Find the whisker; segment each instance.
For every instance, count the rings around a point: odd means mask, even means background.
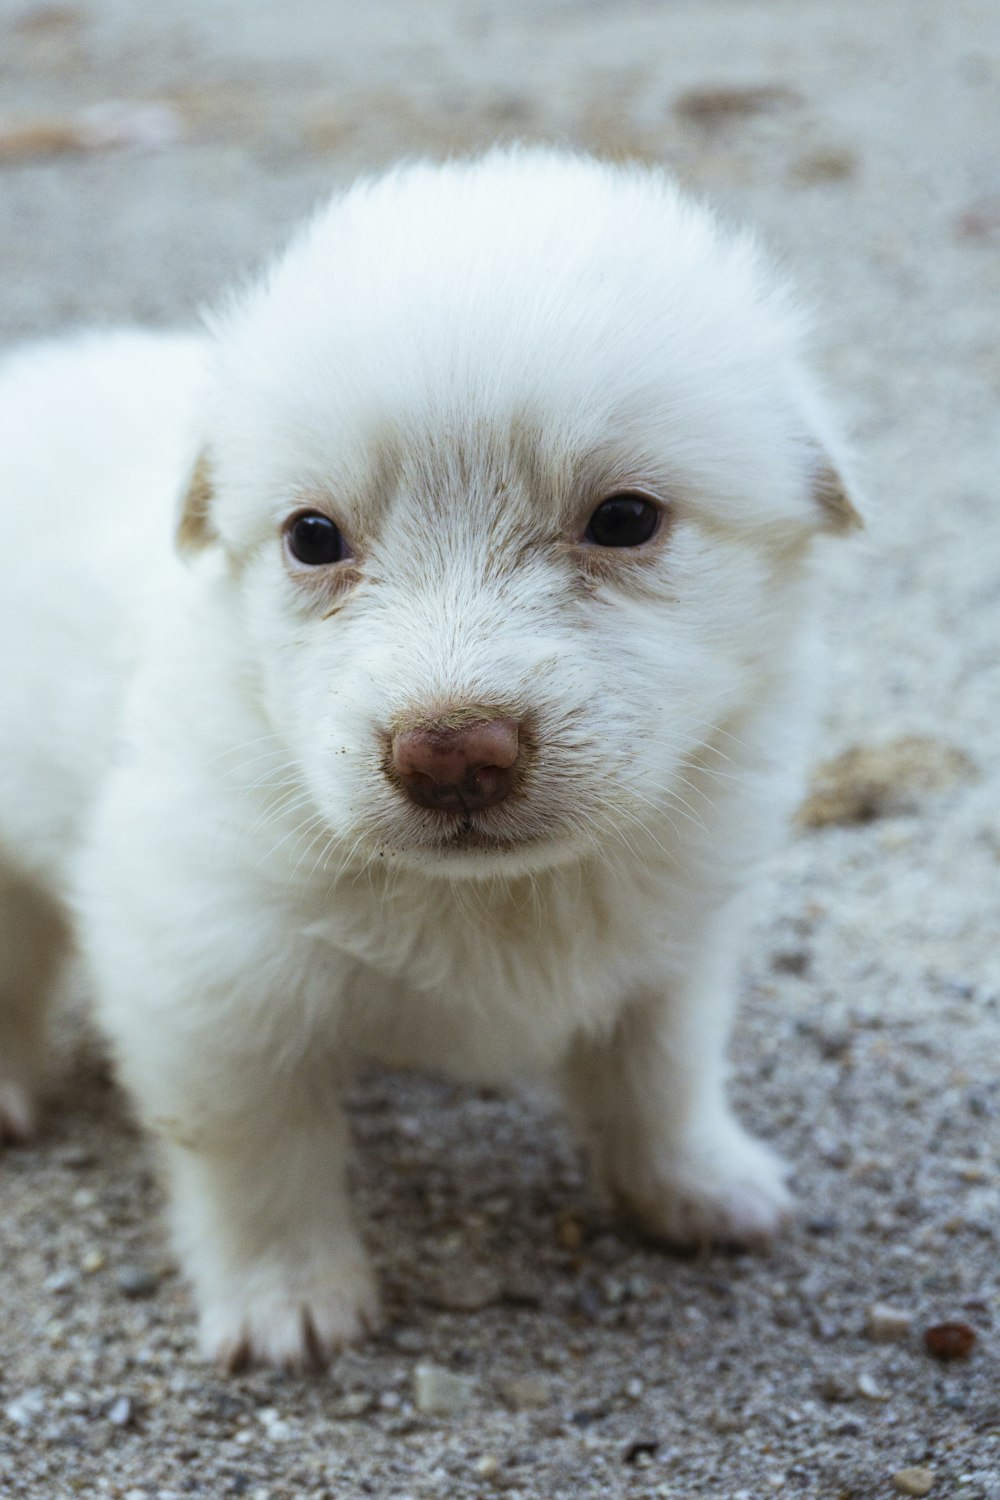
[[[269,827],[283,818],[290,816],[313,801],[311,793],[303,789],[297,788],[283,796],[278,806],[267,808],[263,816],[259,817],[250,827],[248,831],[252,837],[262,833]]]
[[[704,822],[695,812],[686,801],[674,792],[671,787],[659,789],[670,799],[672,805],[681,815],[686,817],[702,832],[708,831]],[[627,794],[636,798],[657,811],[665,811],[660,804],[644,794],[634,787],[629,786],[625,788]],[[675,805],[680,802],[680,806]]]
[[[270,859],[292,838],[300,836],[306,837],[309,831],[324,821],[321,813],[316,812],[310,817],[302,820],[292,828],[258,860],[255,867],[259,868],[261,864]]]

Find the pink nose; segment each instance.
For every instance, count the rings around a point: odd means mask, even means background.
[[[392,741],[392,764],[397,777],[411,799],[421,805],[445,811],[473,811],[496,805],[507,797],[514,785],[519,751],[518,722],[512,718],[499,718],[454,727],[442,722],[424,723],[398,733]]]

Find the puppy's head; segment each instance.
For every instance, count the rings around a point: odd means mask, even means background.
[[[358,186],[319,215],[266,277],[218,319],[209,447],[191,490],[180,533],[187,548],[221,547],[228,556],[268,715],[330,836],[361,859],[379,854],[451,876],[534,870],[608,842],[654,840],[682,803],[685,760],[755,697],[787,654],[800,614],[804,557],[816,532],[846,530],[858,520],[833,461],[820,407],[799,364],[797,314],[746,238],[727,238],[662,175],[548,153],[506,152],[465,165],[417,166]]]

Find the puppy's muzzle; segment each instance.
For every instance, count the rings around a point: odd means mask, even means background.
[[[391,762],[393,777],[411,800],[422,806],[446,812],[472,812],[497,805],[508,797],[517,780],[521,750],[518,721],[507,716],[456,723],[445,718],[417,723],[396,732],[391,741]]]

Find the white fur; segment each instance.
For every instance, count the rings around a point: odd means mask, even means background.
[[[545,152],[507,152],[466,164],[415,166],[359,185],[320,213],[258,284],[234,299],[204,339],[128,333],[41,347],[11,359],[0,382],[0,495],[5,540],[0,587],[0,899],[0,1131],[30,1127],[58,919],[72,885],[102,1021],[140,1110],[163,1148],[179,1251],[196,1288],[207,1354],[296,1364],[324,1356],[377,1319],[377,1296],[345,1194],[342,1084],[361,1055],[488,1079],[530,1074],[559,1081],[611,1194],[653,1231],[671,1239],[747,1238],[773,1231],[788,1206],[781,1164],[737,1125],[724,1100],[724,1060],[747,881],[794,795],[814,682],[812,539],[824,520],[810,483],[832,440],[798,356],[799,318],[747,239],[726,237],[663,176]],[[384,735],[406,716],[464,703],[502,705],[534,722],[538,746],[520,797],[472,820],[484,837],[444,841],[436,817],[408,803],[383,772]],[[638,485],[665,500],[673,518],[666,541],[605,554],[597,577],[579,540],[591,509],[608,494]],[[287,564],[280,527],[303,504],[327,506],[357,552],[358,581],[333,593]],[[183,563],[169,540],[189,470],[204,442],[214,485],[208,546]]]

